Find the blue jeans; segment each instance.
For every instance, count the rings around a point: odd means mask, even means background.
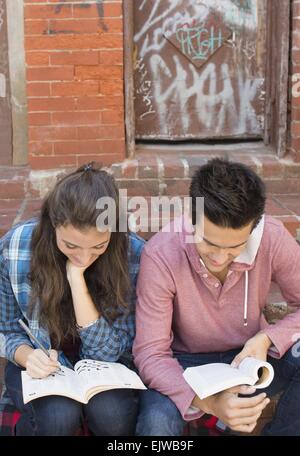
[[[256,394],[262,391],[266,392],[267,396],[271,397],[280,392],[282,392],[273,420],[265,426],[262,431],[262,435],[269,436],[300,436],[300,355],[299,348],[297,354],[296,344],[293,351],[293,347],[280,359],[275,359],[271,357],[267,359],[273,366],[275,374],[274,379],[270,386],[262,390],[257,390]],[[140,407],[137,422],[136,435],[141,436],[181,436],[186,423],[172,400],[155,390],[148,389],[140,393]],[[174,356],[184,369],[190,367],[219,362],[230,363],[242,348],[220,353],[200,353],[196,354],[186,353],[174,353]]]
[[[16,435],[21,436],[66,436],[73,435],[78,430],[84,419],[87,421],[88,428],[94,435],[111,436],[123,436],[134,435],[138,405],[138,399],[137,395],[133,390],[127,389],[118,389],[103,392],[92,397],[86,405],[66,397],[52,395],[36,399],[24,405],[22,396],[21,373],[21,369],[12,363],[8,362],[5,373],[6,388],[16,408],[21,412],[21,416],[16,426]]]

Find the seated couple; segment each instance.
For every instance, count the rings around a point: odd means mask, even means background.
[[[0,313],[1,355],[8,359],[5,375],[6,393],[21,414],[15,430],[16,435],[73,435],[84,418],[92,434],[112,436],[132,435],[165,436],[181,436],[186,423],[206,413],[214,415],[234,431],[251,432],[273,394],[282,393],[273,419],[263,430],[263,435],[300,435],[300,348],[297,341],[300,337],[300,250],[298,244],[279,221],[264,214],[266,197],[264,183],[252,170],[241,164],[214,158],[196,171],[190,187],[192,205],[190,213],[172,222],[170,229],[153,236],[147,244],[133,233],[123,233],[117,230],[97,230],[96,225],[101,210],[96,208],[99,197],[112,197],[118,209],[118,191],[111,176],[91,165],[84,166],[60,180],[44,201],[39,218],[14,226],[0,241]],[[82,358],[125,363],[131,368],[131,349],[136,369],[148,389],[138,393],[132,390],[111,390],[96,395],[85,405],[63,396],[48,396],[23,404],[20,370],[24,369],[34,378],[46,377],[56,370],[59,362],[67,366]],[[200,400],[182,376],[184,368],[215,362],[239,363],[247,356],[269,361],[273,366],[276,376],[270,386],[258,395],[252,387],[241,386],[224,391]],[[267,323],[263,313],[272,279],[278,284],[285,299],[296,310],[272,326]],[[44,345],[52,348],[50,359],[33,344],[17,322],[24,316],[36,338]],[[204,197],[204,219],[198,219],[196,197]]]

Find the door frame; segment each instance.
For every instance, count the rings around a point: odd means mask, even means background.
[[[28,129],[27,106],[26,83],[25,53],[24,42],[24,4],[23,0],[14,0],[14,1],[6,2],[7,14],[8,53],[10,80],[11,103],[12,125],[12,165],[28,165]]]
[[[291,7],[290,0],[267,0],[267,41],[266,90],[265,117],[265,125],[263,141],[265,145],[271,145],[274,151],[279,158],[283,157],[286,152],[287,143],[288,93],[290,37],[290,17]],[[134,26],[134,13],[132,0],[123,0],[124,40],[124,74],[125,96],[125,129],[127,154],[128,158],[134,158],[135,154],[135,123],[134,100],[134,46],[133,42]]]

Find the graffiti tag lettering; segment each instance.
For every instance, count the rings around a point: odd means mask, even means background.
[[[201,60],[206,60],[208,54],[213,54],[222,44],[222,31],[220,30],[216,31],[214,27],[210,27],[210,31],[202,25],[198,26],[200,27],[190,28],[186,26],[179,28],[176,32],[176,37],[180,44],[182,53],[189,56],[194,60],[200,59]]]

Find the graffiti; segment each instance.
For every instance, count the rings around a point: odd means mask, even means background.
[[[2,73],[0,73],[0,98],[5,98],[6,96],[6,79],[4,74]]]
[[[233,84],[230,77],[228,63],[223,63],[220,67],[220,74],[218,74],[216,63],[209,63],[200,75],[193,65],[189,64],[188,69],[192,75],[192,83],[188,85],[187,71],[181,64],[177,56],[174,56],[175,72],[171,70],[157,53],[150,58],[150,66],[157,82],[154,89],[154,95],[160,119],[160,123],[163,134],[168,135],[168,127],[165,121],[168,117],[170,101],[177,101],[181,113],[180,126],[184,134],[188,133],[191,120],[187,100],[194,96],[195,100],[195,108],[194,115],[198,116],[199,123],[207,129],[214,128],[216,133],[221,134],[226,122],[230,124],[232,132],[237,135],[244,132],[248,123],[253,132],[258,134],[260,130],[260,123],[257,119],[252,103],[256,96],[257,90],[261,87],[262,81],[258,79],[252,80],[244,78],[242,70],[237,69],[238,87],[238,102],[235,101]],[[161,81],[165,79],[169,78],[170,84],[163,90]],[[223,88],[219,92],[217,88],[217,80],[223,80]]]
[[[136,60],[135,69],[139,77],[139,85],[136,89],[136,94],[142,96],[142,102],[146,107],[146,111],[140,115],[140,119],[142,119],[146,116],[150,114],[154,114],[155,110],[153,109],[152,98],[153,98],[152,93],[152,81],[147,78],[148,72],[144,63],[143,64],[143,59]]]
[[[143,15],[134,34],[134,42],[138,52],[135,71],[136,116],[141,121],[150,114],[157,114],[151,117],[152,125],[139,123],[140,137],[155,137],[155,132],[161,139],[190,137],[197,136],[203,132],[213,137],[239,136],[249,133],[254,136],[260,136],[264,125],[264,104],[265,100],[264,79],[255,69],[257,21],[257,0],[239,1],[224,0],[220,3],[213,0],[188,1],[184,0],[164,0],[163,5],[160,0],[140,0],[136,14]],[[224,51],[226,56],[231,55],[230,61],[220,59],[215,61],[210,57],[224,44],[230,48]],[[171,42],[181,54],[169,47]],[[181,59],[183,53],[190,61]]]
[[[239,8],[245,11],[250,12],[252,11],[252,4],[251,0],[232,0],[232,4],[233,3]]]
[[[220,29],[215,31],[214,26],[210,27],[210,31],[202,25],[198,26],[200,27],[193,28],[185,26],[180,28],[176,31],[176,37],[181,47],[181,52],[186,55],[190,56],[194,60],[206,60],[208,54],[213,54],[222,44],[222,32]]]
[[[166,45],[166,41],[164,35],[169,36],[175,34],[179,27],[183,27],[187,24],[194,24],[205,23],[208,17],[213,11],[223,17],[225,22],[230,28],[237,29],[241,27],[251,30],[255,30],[257,26],[257,17],[256,0],[248,0],[251,7],[251,11],[242,13],[236,4],[232,3],[232,0],[223,0],[221,3],[214,0],[206,0],[205,4],[201,2],[189,2],[188,6],[186,0],[165,0],[167,5],[159,15],[158,12],[161,5],[160,0],[151,1],[152,9],[147,19],[142,25],[141,29],[137,31],[134,37],[135,43],[139,43],[139,56],[143,58],[148,54],[155,52],[161,52]],[[142,10],[148,5],[149,0],[144,0],[139,9]]]
[[[103,31],[108,32],[108,28],[104,21],[104,8],[103,1],[105,0],[95,0],[98,13],[98,15],[101,27]],[[59,14],[64,6],[66,6],[65,2],[68,0],[60,0],[61,4],[56,5],[54,10],[56,14]],[[93,5],[90,3],[80,3],[79,2],[78,7],[83,8],[89,8]],[[65,33],[69,33],[67,30]]]
[[[292,95],[293,97],[298,98],[300,95],[300,73],[294,73],[292,76],[292,82],[296,83],[292,85]]]

